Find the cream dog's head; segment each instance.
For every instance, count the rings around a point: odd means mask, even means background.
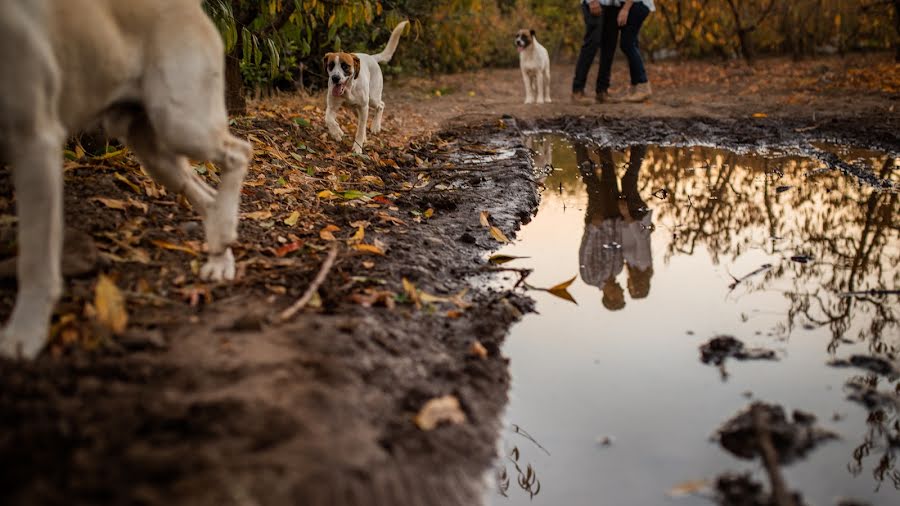
[[[516,34],[515,39],[515,43],[519,52],[521,52],[528,48],[533,42],[535,35],[535,30],[521,29]]]
[[[324,58],[324,66],[329,78],[329,88],[332,95],[336,97],[342,96],[350,85],[351,80],[356,78],[359,74],[361,66],[360,58],[353,54],[341,52],[337,53],[327,53]]]

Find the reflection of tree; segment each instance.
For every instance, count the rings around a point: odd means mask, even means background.
[[[704,148],[680,149],[657,148],[649,150],[644,177],[654,191],[665,188],[657,213],[657,225],[673,233],[663,260],[669,261],[673,255],[693,254],[700,246],[707,251],[715,264],[734,259],[749,250],[760,249],[784,259],[767,272],[747,285],[752,291],[782,289],[791,304],[783,330],[789,334],[799,316],[808,324],[828,327],[833,337],[832,351],[860,321],[868,325],[858,328],[858,340],[868,339],[873,352],[894,353],[899,343],[884,343],[881,338],[898,328],[897,309],[890,299],[875,296],[843,297],[839,294],[894,287],[898,283],[900,252],[897,247],[898,227],[894,219],[898,209],[898,195],[859,186],[854,180],[831,174],[806,178],[804,174],[815,167],[812,161],[787,157],[750,157]],[[879,177],[891,177],[893,158],[883,162]],[[791,256],[810,256],[814,262],[807,264],[792,262]]]
[[[863,437],[863,442],[855,448],[848,469],[852,475],[857,476],[865,470],[865,461],[872,457],[876,459],[872,474],[877,484],[876,490],[880,489],[882,483],[887,479],[895,489],[900,490],[900,469],[897,465],[897,450],[900,446],[900,415],[898,415],[896,402],[891,401],[892,396],[900,394],[900,381],[892,387],[894,392],[878,393],[879,376],[872,374],[852,378],[847,384],[857,391],[868,392],[868,399],[887,395],[888,401],[880,403],[872,403],[866,422],[868,428]]]

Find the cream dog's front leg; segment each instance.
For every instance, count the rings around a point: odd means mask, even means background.
[[[356,135],[353,147],[351,152],[361,154],[363,151],[363,147],[366,141],[366,133],[369,109],[368,100],[366,103],[358,108],[358,121]]]
[[[63,128],[46,125],[43,132],[31,139],[14,140],[16,152],[13,157],[12,176],[17,195],[18,235],[19,248],[17,261],[18,293],[10,321],[0,336],[0,356],[29,359],[36,357],[47,342],[50,318],[62,290],[61,255],[63,236],[63,179],[59,150],[64,141]]]
[[[538,71],[536,74],[537,102],[536,100],[536,104],[541,104],[545,103],[545,92],[544,75],[543,71]]]
[[[325,119],[326,126],[331,137],[336,141],[340,141],[343,137],[344,133],[338,123],[336,118],[337,110],[340,106],[340,102],[332,98],[332,95],[329,93],[327,100]]]
[[[533,104],[534,100],[531,83],[531,80],[526,72],[523,69],[522,73],[525,89],[526,98],[524,104]]]

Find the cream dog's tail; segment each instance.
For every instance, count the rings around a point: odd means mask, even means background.
[[[403,21],[396,26],[392,32],[388,43],[385,49],[380,53],[372,56],[376,62],[381,63],[389,62],[393,56],[398,46],[400,35],[401,37],[403,31],[408,24],[408,21]]]

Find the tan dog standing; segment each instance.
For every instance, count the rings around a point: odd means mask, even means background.
[[[62,146],[68,135],[101,119],[110,134],[124,139],[147,171],[157,182],[185,195],[204,220],[210,258],[200,271],[203,278],[218,281],[234,279],[235,265],[229,245],[236,240],[241,185],[251,153],[250,145],[230,134],[224,100],[223,60],[224,48],[218,32],[201,8],[201,0],[5,0],[0,3],[0,59],[6,67],[0,75],[0,163],[10,163],[16,194],[19,259],[17,267],[19,290],[11,319],[0,337],[0,355],[29,358],[36,356],[47,341],[50,316],[62,290],[60,262],[63,233],[62,184]],[[205,184],[192,170],[187,158],[217,162],[222,172],[218,192]]]
[[[386,47],[381,53],[374,55],[359,53],[326,53],[323,63],[329,78],[325,120],[329,133],[337,142],[343,138],[343,133],[337,121],[337,110],[346,103],[356,109],[358,116],[357,127],[352,152],[361,153],[366,140],[366,131],[370,106],[376,110],[372,128],[372,134],[378,134],[382,126],[382,118],[385,105],[382,100],[383,88],[383,75],[379,63],[385,63],[390,61],[398,45],[400,36],[409,22],[404,20],[394,28]]]

